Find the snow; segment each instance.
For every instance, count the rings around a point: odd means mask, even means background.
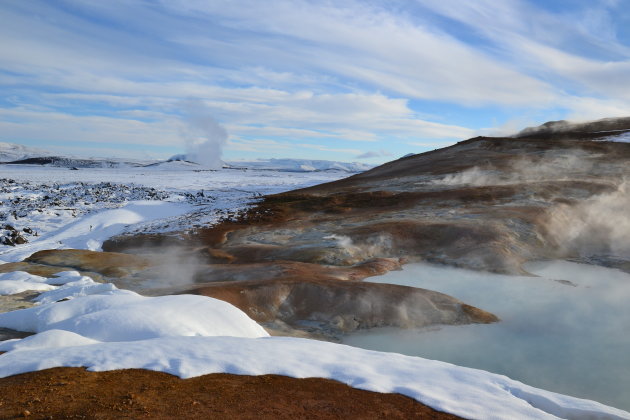
[[[103,284],[95,282],[89,277],[83,276],[78,271],[68,271],[57,273],[55,277],[49,278],[43,277],[20,271],[0,274],[0,295],[10,295],[20,293],[26,291],[38,291],[43,292],[36,297],[33,301],[41,303],[50,303],[65,299],[70,299],[74,297],[100,293],[116,289],[115,285],[107,283]]]
[[[98,340],[90,339],[69,331],[59,330],[49,330],[23,339],[9,340],[0,342],[0,351],[26,350],[48,348],[48,349],[100,343]]]
[[[33,242],[0,251],[3,259],[11,261],[21,261],[37,251],[49,249],[78,249],[99,250],[103,242],[107,239],[123,232],[128,226],[185,214],[191,211],[192,206],[186,204],[155,201],[133,201],[118,209],[106,210],[80,218],[75,221],[65,224],[60,228],[43,235]]]
[[[11,295],[31,290],[36,291],[46,291],[56,288],[46,283],[47,278],[31,275],[28,273],[18,271],[18,272],[4,273],[0,275],[0,295]]]
[[[116,287],[110,283],[97,283],[88,277],[83,277],[80,279],[66,284],[62,286],[40,294],[34,301],[43,304],[54,303],[62,300],[102,293],[116,290]]]
[[[93,283],[97,286],[107,286],[82,296],[74,294],[70,283],[58,289],[55,298],[69,300],[56,303],[49,298],[45,304],[26,309],[0,314],[0,326],[16,330],[31,332],[42,332],[52,330],[63,330],[73,332],[85,337],[102,341],[131,341],[162,337],[179,336],[224,336],[257,337],[268,336],[264,329],[239,310],[226,302],[202,296],[190,295],[181,295],[154,297],[145,297],[130,291],[116,289],[114,285]]]
[[[32,157],[41,156],[46,156],[51,154],[50,152],[40,149],[34,148],[12,143],[0,142],[0,162],[7,162],[24,159]]]
[[[618,134],[605,137],[598,139],[598,141],[602,141],[621,142],[626,142],[626,143],[630,142],[630,131],[626,130],[615,130],[618,131],[623,131],[623,133]]]
[[[260,159],[252,161],[232,161],[226,163],[229,167],[238,168],[298,172],[332,171],[355,172],[360,172],[368,170],[375,166],[356,162],[341,162],[321,160],[285,159]]]

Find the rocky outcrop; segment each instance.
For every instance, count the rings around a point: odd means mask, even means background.
[[[188,291],[228,301],[271,330],[286,334],[294,330],[303,331],[335,338],[344,333],[376,327],[418,328],[433,325],[446,325],[495,322],[499,319],[494,315],[466,304],[445,294],[423,289],[394,285],[363,282],[343,282],[332,280],[295,279],[263,282],[240,282],[207,284]]]
[[[70,249],[68,250],[48,250],[36,252],[23,261],[25,262],[40,265],[65,268],[87,272],[95,272],[108,277],[124,277],[145,270],[152,264],[150,260],[141,256],[119,253],[98,252],[85,250]]]

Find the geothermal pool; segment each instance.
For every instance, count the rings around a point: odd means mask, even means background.
[[[528,263],[524,269],[540,277],[499,275],[426,264],[410,264],[402,271],[392,272],[371,281],[425,288],[442,292],[494,313],[502,319],[500,323],[485,325],[448,326],[417,330],[381,329],[345,336],[344,343],[352,346],[424,357],[503,374],[530,385],[570,395],[594,400],[630,411],[630,274],[613,269],[564,261]]]

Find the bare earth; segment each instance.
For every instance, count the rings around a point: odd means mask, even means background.
[[[157,419],[172,418],[201,419],[445,419],[459,419],[459,417],[438,412],[400,394],[384,394],[354,389],[338,382],[319,378],[298,379],[275,375],[249,376],[214,374],[183,380],[164,373],[134,369],[103,372],[88,372],[81,368],[55,368],[3,378],[0,382],[0,419],[28,418],[33,419],[126,419],[149,418]]]

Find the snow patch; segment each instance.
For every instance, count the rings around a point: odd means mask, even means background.
[[[624,130],[617,130],[620,131],[625,131],[622,133],[605,137],[598,139],[598,141],[602,141],[619,142],[629,143],[630,141],[630,131]]]
[[[629,419],[630,414],[595,402],[565,396],[533,388],[505,377],[478,370],[459,367],[445,363],[390,353],[374,352],[331,343],[302,339],[277,337],[257,338],[229,337],[164,337],[126,342],[90,343],[74,335],[50,330],[42,339],[29,337],[20,349],[15,342],[10,345],[16,349],[0,356],[0,376],[4,377],[24,372],[62,366],[83,366],[92,371],[137,368],[164,372],[186,378],[213,373],[226,373],[246,375],[276,374],[299,378],[316,377],[328,378],[340,381],[356,388],[380,392],[401,393],[442,411],[474,419],[553,419],[558,418],[585,419],[590,418]],[[59,351],[65,339],[68,345]]]
[[[185,295],[154,297],[144,297],[134,292],[116,289],[112,284],[96,284],[81,286],[74,286],[70,283],[52,292],[48,292],[49,296],[40,300],[47,303],[31,308],[0,314],[0,326],[20,331],[41,332],[56,329],[74,332],[83,336],[101,341],[130,341],[161,337],[178,336],[226,336],[259,337],[268,335],[265,330],[235,307],[225,302],[203,296]],[[60,298],[73,298],[67,301],[51,303]]]
[[[27,291],[46,291],[54,289],[56,287],[46,283],[47,279],[43,277],[32,275],[28,273],[20,271],[0,274],[0,295],[9,295],[21,293]]]

